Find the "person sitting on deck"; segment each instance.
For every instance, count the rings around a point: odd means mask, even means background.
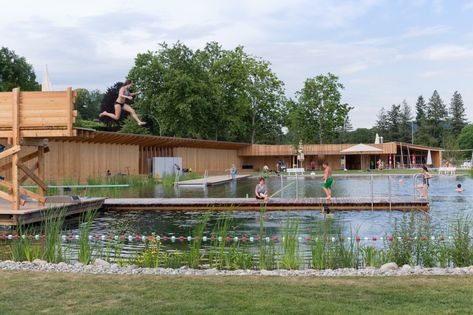
[[[265,180],[264,177],[260,177],[259,179],[259,183],[256,185],[255,190],[256,199],[263,200],[266,202],[269,200],[269,195],[265,184]]]
[[[457,184],[456,191],[457,192],[461,193],[461,192],[465,191],[464,190],[461,184],[459,184],[461,183]]]

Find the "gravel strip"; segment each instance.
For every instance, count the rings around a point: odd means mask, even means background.
[[[303,276],[326,277],[351,276],[369,277],[372,276],[399,276],[422,275],[468,275],[473,276],[473,266],[458,268],[423,268],[419,266],[414,267],[407,265],[399,267],[394,263],[389,263],[377,268],[354,269],[352,268],[317,270],[310,269],[300,270],[229,270],[207,269],[191,269],[186,267],[182,267],[178,269],[166,268],[143,268],[132,265],[121,267],[117,264],[112,264],[100,259],[95,260],[93,264],[89,265],[84,265],[80,263],[72,264],[67,264],[62,262],[57,264],[48,263],[38,259],[31,262],[0,261],[0,270],[30,271],[43,272],[83,273],[96,274],[109,274],[132,275],[140,274],[153,275],[199,276]]]

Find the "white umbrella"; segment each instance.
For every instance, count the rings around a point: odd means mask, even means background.
[[[45,70],[43,75],[42,86],[42,91],[52,91],[52,88],[50,80],[49,81],[49,77],[48,68],[46,64],[45,66]]]
[[[430,166],[431,164],[432,166],[432,163],[431,150],[428,150],[427,159],[426,164]]]
[[[379,133],[376,133],[375,140],[374,144],[380,144],[380,138],[378,134]]]

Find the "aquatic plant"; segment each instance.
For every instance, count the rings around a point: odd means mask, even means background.
[[[80,218],[79,225],[79,229],[80,233],[79,238],[78,261],[84,264],[90,264],[92,257],[92,248],[89,240],[92,224],[97,214],[97,210],[91,210],[82,214]]]
[[[268,237],[264,236],[266,235],[265,231],[264,222],[266,207],[262,206],[260,210],[259,217],[259,241],[258,245],[259,249],[258,265],[259,269],[272,270],[275,268],[277,260],[276,257],[276,253],[274,241]]]
[[[202,240],[205,228],[211,214],[207,213],[201,219],[194,229],[192,233],[192,239],[188,255],[188,266],[191,268],[196,268],[200,267],[200,263],[203,256],[201,249],[202,245]]]
[[[35,244],[32,238],[32,235],[35,235],[33,226],[26,226],[22,224],[18,224],[16,230],[17,240],[11,242],[10,247],[10,253],[12,261],[33,261],[33,260],[41,257],[41,248],[39,244]]]
[[[471,241],[471,227],[472,221],[467,217],[458,217],[453,228],[453,238],[452,243],[450,248],[450,252],[451,260],[454,265],[458,267],[464,267],[468,266],[473,265],[473,245]]]
[[[293,219],[289,218],[286,223],[283,230],[282,251],[282,267],[286,269],[300,269],[302,262],[302,258],[300,257],[298,235],[299,237],[299,223],[297,219]]]
[[[42,255],[42,259],[52,263],[58,263],[63,261],[63,250],[61,240],[61,232],[64,225],[65,213],[65,208],[49,208],[44,215],[43,221],[44,227],[43,229],[45,237],[44,246]]]
[[[229,229],[231,225],[231,218],[227,214],[223,214],[218,218],[213,231],[212,230],[211,243],[208,258],[210,268],[211,267],[215,267],[221,269],[223,269],[225,265],[225,249],[227,241],[226,239],[228,235]]]

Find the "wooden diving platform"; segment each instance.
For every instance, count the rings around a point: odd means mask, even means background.
[[[40,205],[35,201],[26,202],[24,206],[18,210],[12,210],[10,203],[7,202],[0,199],[0,225],[16,225],[20,222],[24,224],[36,223],[44,220],[45,213],[50,209],[58,212],[64,208],[66,217],[78,214],[92,210],[102,208],[105,198],[79,198],[75,200],[67,196],[62,197],[52,198],[46,198],[46,201],[44,205]]]
[[[210,176],[206,178],[195,179],[182,181],[175,183],[179,186],[211,186],[215,185],[222,184],[232,181],[232,179],[231,175],[220,175],[218,176]],[[246,178],[252,176],[249,174],[246,174],[242,175],[236,175],[235,179],[237,180],[239,179]]]
[[[323,198],[280,199],[278,198],[272,198],[266,204],[253,198],[130,198],[106,199],[103,205],[104,210],[129,211],[240,211],[258,211],[263,208],[267,211],[279,211],[316,210],[320,211],[324,207],[328,206],[330,210],[347,211],[380,210],[419,211],[429,211],[429,204],[428,200],[410,197],[392,197],[390,201],[388,197],[374,197],[373,201],[370,197],[335,197],[329,203]]]

